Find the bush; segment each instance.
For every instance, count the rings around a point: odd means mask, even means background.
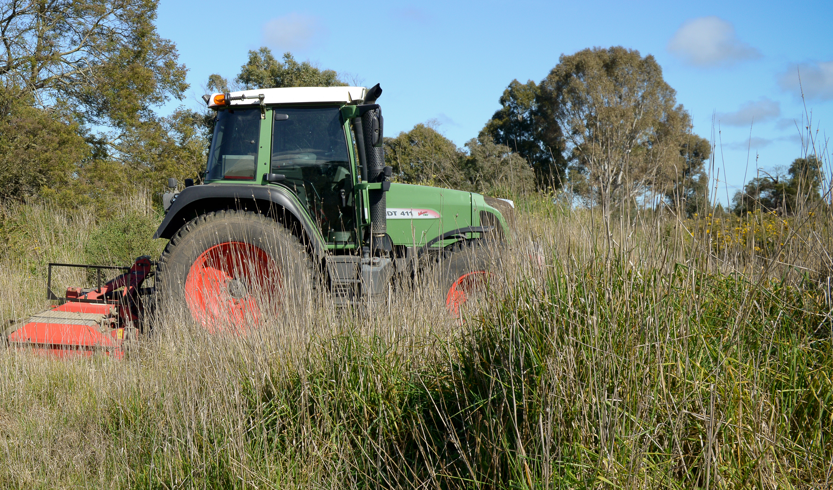
[[[93,231],[84,247],[84,259],[86,263],[97,265],[130,265],[138,256],[149,255],[154,259],[160,255],[163,244],[151,239],[159,224],[159,220],[155,215],[142,213],[135,211],[128,211],[121,217],[110,220]]]
[[[684,221],[684,225],[691,234],[691,238],[703,239],[711,252],[718,256],[737,255],[747,260],[754,257],[791,263],[796,256],[801,258],[804,267],[819,268],[818,260],[811,260],[819,251],[810,246],[818,243],[816,236],[829,236],[830,221],[827,213],[810,212],[799,216],[781,216],[775,211],[754,210],[741,216],[725,213],[718,213],[701,216],[695,214],[693,218]]]

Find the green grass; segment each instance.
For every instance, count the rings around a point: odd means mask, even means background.
[[[441,304],[401,298],[373,315],[335,310],[324,301],[307,318],[274,326],[247,338],[213,337],[173,322],[119,363],[104,359],[62,362],[9,353],[0,355],[0,487],[57,488],[693,488],[823,488],[833,484],[833,368],[831,302],[822,278],[826,236],[810,251],[807,233],[801,255],[779,254],[780,265],[742,249],[717,252],[685,223],[654,215],[616,219],[610,243],[603,236],[598,218],[587,211],[564,209],[543,198],[519,202],[517,239],[504,259],[507,281],[462,326],[444,317]],[[0,282],[13,285],[32,266],[31,251],[6,257]],[[30,210],[57,236],[68,237],[60,217]],[[81,258],[93,223],[72,247]],[[1,313],[37,309],[38,304],[19,304]],[[814,220],[829,220],[830,210],[817,211]],[[59,254],[63,246],[55,240],[46,249]]]

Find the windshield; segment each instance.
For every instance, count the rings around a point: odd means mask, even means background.
[[[261,113],[259,109],[226,109],[218,112],[207,168],[207,180],[254,180],[256,173],[256,163],[259,140]]]

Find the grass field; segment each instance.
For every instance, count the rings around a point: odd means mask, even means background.
[[[608,236],[598,213],[565,208],[542,196],[519,199],[515,241],[502,257],[506,279],[488,292],[488,301],[467,311],[464,324],[450,320],[428,287],[395,295],[384,309],[352,312],[334,309],[321,298],[307,314],[243,338],[212,336],[170,320],[121,362],[104,359],[57,361],[9,352],[0,352],[0,487],[19,488],[705,488],[826,488],[833,485],[833,329],[831,208],[820,205],[789,218],[759,213],[740,218],[715,214],[684,221],[664,212],[626,211],[612,219]],[[127,263],[142,252],[158,257],[160,245],[139,239],[150,235],[156,219],[146,199],[132,198],[117,212],[135,227],[125,230],[107,229],[78,213],[69,215],[36,205],[5,210],[0,222],[0,323],[41,310],[46,262],[104,260]],[[133,236],[127,249],[118,247],[120,235]]]

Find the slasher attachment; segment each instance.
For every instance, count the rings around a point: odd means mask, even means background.
[[[115,358],[122,358],[124,354],[124,341],[135,340],[142,325],[144,307],[141,298],[149,292],[141,289],[142,284],[153,272],[153,264],[148,256],[138,258],[130,268],[50,263],[47,290],[47,299],[61,301],[57,306],[32,316],[23,326],[13,327],[7,338],[9,346],[16,349],[28,349],[40,354],[52,355],[57,357],[90,356],[99,351]],[[69,287],[62,299],[52,291],[52,268],[81,268],[95,272],[98,287],[87,289]],[[124,271],[121,275],[101,285],[102,272],[115,269]]]

